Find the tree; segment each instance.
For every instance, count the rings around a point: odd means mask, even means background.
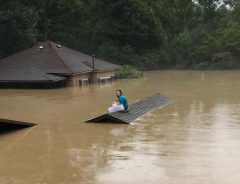
[[[16,1],[3,1],[1,2],[0,11],[0,23],[1,27],[0,28],[0,56],[3,57],[23,49],[30,46],[36,42],[38,36],[37,25],[39,18],[37,13],[35,13],[35,8],[33,7],[27,7],[15,0]]]
[[[240,0],[147,0],[100,0],[28,0],[14,0],[10,1],[0,0],[0,40],[2,44],[0,46],[0,56],[6,56],[19,50],[24,49],[34,44],[38,41],[52,40],[89,54],[96,54],[97,56],[119,64],[129,64],[144,68],[161,68],[181,66],[190,68],[204,64],[206,67],[212,65],[216,61],[239,57],[239,45]]]
[[[217,7],[220,5],[221,1],[222,0],[198,0],[199,5],[201,6],[204,12],[205,20],[207,20],[215,16],[216,14]]]

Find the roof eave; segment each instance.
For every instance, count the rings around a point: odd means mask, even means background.
[[[67,79],[61,79],[63,80],[58,79],[60,80],[17,80],[19,81],[15,80],[0,80],[0,83],[25,83],[23,82],[28,83],[43,83],[56,82],[63,81]]]

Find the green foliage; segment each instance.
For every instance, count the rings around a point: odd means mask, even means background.
[[[232,51],[238,48],[240,48],[240,23],[238,22],[229,21],[226,26],[226,28],[222,30],[220,40],[224,49],[230,51]]]
[[[31,46],[32,44],[36,42],[38,34],[37,28],[38,18],[38,14],[35,13],[35,8],[33,7],[28,7],[23,5],[17,1],[13,1],[7,2],[9,1],[5,2],[6,3],[1,2],[0,11],[0,43],[1,41],[0,48],[0,58],[26,48],[27,47]]]
[[[132,66],[127,65],[123,67],[119,70],[119,71],[116,76],[118,78],[136,78],[143,77],[143,72]]]
[[[228,60],[232,58],[232,56],[230,52],[219,52],[221,53],[217,53],[213,54],[213,57],[211,59],[212,62],[218,62],[224,60]]]
[[[232,66],[239,67],[240,47],[240,0],[176,0],[172,1],[166,0],[151,0],[147,1],[143,0],[103,0],[99,1],[95,0],[44,0],[40,1],[36,0],[14,0],[10,1],[0,0],[0,58],[29,47],[33,45],[38,41],[52,40],[89,54],[95,54],[99,57],[118,64],[135,66],[142,69],[174,68],[195,69],[203,69],[226,66],[227,68]]]
[[[106,42],[99,46],[97,52],[99,57],[101,57],[105,58],[114,62],[119,62],[120,60],[122,64],[129,64],[133,65],[136,64],[137,56],[136,56],[134,48],[129,45],[125,45],[120,47],[121,46],[118,46],[112,42]]]

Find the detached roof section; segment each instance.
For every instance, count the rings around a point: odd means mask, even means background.
[[[36,125],[37,124],[27,122],[23,122],[14,120],[4,119],[0,118],[0,134],[4,133],[11,130],[15,130],[23,128],[31,127]]]
[[[123,111],[116,112],[109,114],[105,114],[95,118],[91,119],[85,122],[98,123],[103,122],[108,123],[106,122],[119,123],[123,123],[128,124],[135,121],[146,114],[157,109],[165,106],[175,101],[166,96],[159,94],[161,93],[157,93],[153,95],[142,100],[140,100],[130,105],[129,108],[128,112],[121,112]]]
[[[1,60],[0,61],[0,72],[5,71],[13,70],[18,71],[23,71],[34,72],[39,71],[43,73],[59,74],[66,75],[72,75],[80,73],[93,72],[93,60],[92,56],[87,55],[81,52],[59,45],[51,41],[45,41],[47,42],[40,43],[36,46],[17,53],[10,56]],[[94,71],[102,71],[115,70],[121,68],[121,66],[109,63],[100,59],[95,58],[94,67]],[[32,74],[31,72],[27,74]]]

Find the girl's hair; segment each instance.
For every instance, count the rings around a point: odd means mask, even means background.
[[[119,91],[122,96],[122,91],[119,89],[115,90],[118,91]]]

